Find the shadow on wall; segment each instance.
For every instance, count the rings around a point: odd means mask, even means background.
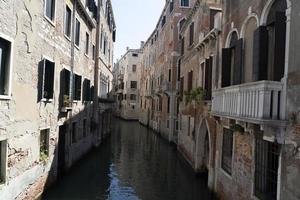
[[[102,141],[109,136],[112,128],[112,115],[113,101],[108,99],[98,99],[98,112],[95,118],[93,118],[93,110],[94,106],[92,102],[83,102],[83,108],[78,113],[71,115],[75,110],[73,106],[73,110],[69,107],[64,107],[60,106],[60,113],[58,119],[58,124],[56,129],[57,130],[50,134],[50,129],[40,131],[40,159],[39,166],[37,173],[42,174],[16,198],[21,200],[26,199],[42,199],[44,191],[65,175],[75,163],[79,161],[85,155],[93,149],[101,145]]]

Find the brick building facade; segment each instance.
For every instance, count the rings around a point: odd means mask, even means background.
[[[108,82],[112,81],[112,72],[111,74],[113,44],[115,33],[115,26],[111,4],[108,0],[97,6],[94,1],[83,0],[67,1],[49,0],[37,1],[23,0],[21,1],[1,1],[0,6],[0,115],[0,145],[1,149],[0,158],[0,199],[32,199],[38,195],[59,176],[93,147],[99,145],[104,136],[110,131],[110,105],[108,101],[98,100],[98,95],[101,91],[94,91],[96,50],[96,29],[97,7],[99,10],[103,33],[106,33],[101,44],[99,59],[101,61],[99,68]],[[94,113],[93,104],[97,107],[99,112]],[[96,79],[100,78],[100,74]]]

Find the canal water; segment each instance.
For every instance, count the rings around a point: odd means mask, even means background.
[[[115,119],[113,131],[110,138],[105,141],[104,144],[82,160],[60,181],[43,195],[42,200],[128,200],[197,200],[209,200],[213,199],[207,188],[207,180],[203,177],[197,177],[176,151],[176,147],[171,145],[156,134],[136,122],[129,122]]]

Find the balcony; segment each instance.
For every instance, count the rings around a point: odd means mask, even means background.
[[[212,113],[217,116],[226,117],[235,119],[254,123],[263,124],[270,122],[278,121],[282,120],[281,110],[282,94],[283,85],[281,82],[267,81],[260,81],[258,82],[249,83],[218,89],[213,92],[212,109]]]

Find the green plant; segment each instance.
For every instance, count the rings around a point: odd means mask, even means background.
[[[70,105],[70,100],[69,95],[64,95],[63,98],[63,103],[64,107],[69,107]]]
[[[184,94],[186,98],[185,101],[186,99],[186,104],[188,104],[192,102],[192,101],[196,101],[194,102],[199,103],[204,100],[205,95],[205,91],[202,87],[198,87],[196,88],[195,88],[189,91],[185,91]]]
[[[233,124],[230,128],[235,132],[244,133],[245,131],[245,130],[241,125],[237,124]]]
[[[48,154],[47,150],[43,149],[41,149],[40,152],[40,161],[46,161],[48,158]]]

